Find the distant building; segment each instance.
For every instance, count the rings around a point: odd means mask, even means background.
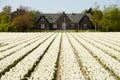
[[[71,30],[82,29],[86,30],[94,28],[93,27],[93,25],[89,18],[89,15],[85,14],[76,14],[74,13],[70,14],[66,14],[64,11],[63,13],[59,14],[61,13],[57,14],[59,13],[53,14],[49,13],[51,14],[43,14],[39,15],[39,16],[36,22],[37,29],[44,30]]]

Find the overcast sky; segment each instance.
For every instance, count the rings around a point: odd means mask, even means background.
[[[91,7],[94,7],[94,3],[95,5],[96,1],[99,6],[100,4],[100,9],[103,9],[105,5],[106,6],[109,6],[111,4],[117,4],[119,8],[120,6],[120,0],[0,0],[0,11],[2,11],[2,8],[7,5],[10,5],[12,7],[12,11],[17,10],[15,9],[20,7],[18,6],[26,6],[36,10],[39,10],[40,12],[47,13],[55,13],[65,11],[67,13],[72,13],[72,12],[76,13],[80,13],[82,11]]]

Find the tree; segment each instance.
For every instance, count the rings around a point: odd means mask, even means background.
[[[118,5],[110,5],[109,7],[105,8],[104,12],[103,10],[104,14],[104,15],[101,21],[102,30],[105,31],[120,31],[120,9],[116,6]]]
[[[17,10],[12,13],[12,17],[14,20],[15,17],[20,15],[24,15],[24,13],[29,12],[29,8],[28,7],[20,6],[21,7],[17,8]]]
[[[103,16],[103,14],[101,10],[99,10],[99,5],[96,4],[98,3],[94,3],[95,8],[94,6],[94,8],[89,8],[87,11],[87,9],[82,12],[85,14],[87,13],[90,14],[90,19],[93,23],[95,27],[95,30],[99,30],[101,28],[100,23],[101,20]]]
[[[7,20],[5,21],[10,22],[11,18],[11,6],[5,6],[3,9],[2,13],[7,17]]]
[[[95,10],[92,10],[90,20],[91,18],[91,20],[94,24],[95,25],[95,29],[98,30],[102,27],[100,27],[100,22],[103,16],[102,11],[97,9],[93,9]]]
[[[91,14],[92,10],[92,8],[88,8],[90,9],[86,9],[81,13],[85,14],[87,13]]]
[[[10,22],[11,16],[11,7],[9,6],[5,6],[2,11],[0,15],[0,21],[9,22]]]
[[[34,25],[33,29],[36,29],[36,21],[38,18],[40,14],[40,12],[35,10],[31,10],[30,13],[32,15],[32,19],[34,23]]]
[[[10,6],[5,6],[0,14],[0,31],[4,31],[7,32],[7,31],[11,30],[11,31],[14,31],[15,30],[15,26],[12,24],[12,22],[11,22],[11,7]],[[14,29],[13,28],[14,28]],[[12,29],[13,29],[13,30]]]
[[[0,31],[3,32],[16,31],[17,31],[16,26],[10,22],[8,23],[1,22],[0,25]]]
[[[30,13],[32,15],[33,19],[33,21],[37,21],[36,20],[40,14],[40,12],[35,10],[31,10]]]
[[[14,18],[13,21],[14,25],[16,25],[19,31],[23,31],[33,28],[34,24],[32,17],[32,15],[28,12],[24,13],[23,15],[19,15]]]
[[[12,12],[11,11],[11,6],[6,6],[3,8],[3,12],[8,13]]]

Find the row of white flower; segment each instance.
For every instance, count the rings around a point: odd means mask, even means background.
[[[0,59],[0,72],[1,72],[10,65],[14,63],[16,60],[20,58],[26,54],[31,50],[35,48],[37,45],[41,43],[51,35],[47,35],[46,37],[42,38],[41,39],[37,41],[32,44],[31,44],[28,46],[18,51],[7,57],[2,59],[1,61]]]
[[[24,42],[29,40],[33,38],[35,36],[27,36],[22,39],[20,39],[20,40],[10,44],[2,47],[1,46],[0,51],[5,50],[6,50],[11,47],[22,44]]]
[[[118,42],[120,38],[118,38],[119,36],[117,35],[120,35],[120,33],[116,34],[116,37],[119,39],[115,40],[114,39],[114,35],[113,34],[115,33],[110,34],[112,33],[105,35],[107,33],[98,33],[100,34],[96,33],[91,33],[87,34],[81,33],[84,35],[92,39],[96,39],[106,42],[119,46],[120,46],[120,42]],[[111,35],[111,38],[109,38],[109,35]]]
[[[120,33],[120,32],[110,32],[108,33],[101,33],[97,34],[99,33],[94,33],[95,36],[98,36],[107,40],[112,41],[118,43],[120,43],[120,35],[119,37]]]
[[[76,41],[74,37],[73,37],[69,34],[68,33],[69,39],[70,37],[71,42],[75,49],[78,54],[79,60],[81,61],[85,71],[86,71],[86,73],[89,77],[91,80],[115,80],[113,76],[111,76],[111,74],[101,66],[102,65],[97,62],[99,61],[95,61],[97,60],[91,55],[89,51],[84,48],[78,41],[77,43],[77,39]],[[81,39],[80,41],[82,42]]]
[[[59,33],[52,44],[50,46],[48,50],[45,54],[42,59],[38,65],[35,69],[35,71],[34,71],[29,79],[30,80],[52,80],[54,78],[54,74],[56,69],[55,66],[58,64],[56,64],[58,56],[60,43],[61,33]]]
[[[110,55],[116,57],[118,61],[119,60],[120,62],[120,52],[106,46],[97,42],[93,40],[90,40],[92,39],[85,37],[88,35],[84,36],[83,36],[79,34],[79,36],[83,38],[92,44],[98,47],[106,52]]]
[[[32,37],[37,36],[39,34],[35,34],[31,33],[33,34],[29,33],[30,34],[24,33],[0,33],[1,39],[0,37],[0,42],[5,44],[9,44],[19,41]]]
[[[80,69],[80,67],[78,63],[72,48],[65,33],[63,33],[61,47],[60,63],[60,72],[59,70],[60,74],[59,72],[60,78],[60,80],[85,80],[85,78],[82,73]]]
[[[85,47],[86,45],[86,49],[87,48],[95,55],[93,56],[97,56],[97,58],[99,58],[101,62],[114,72],[116,75],[120,77],[120,65],[119,61],[118,61],[107,54],[101,50],[97,48],[91,44],[87,42],[81,38],[77,36],[74,34],[73,34]]]
[[[101,39],[101,34],[102,34],[104,35],[105,33],[104,34],[103,33],[99,34],[97,33],[95,34],[94,32],[94,35],[90,34],[87,35],[87,34],[84,35],[91,37],[93,39],[94,39],[99,42],[107,46],[116,50],[120,51],[120,45],[119,47],[120,43],[118,43],[114,41],[114,43],[111,43],[110,40],[114,40],[114,36],[112,36],[114,33],[108,35],[104,36],[105,37],[104,38],[102,37]],[[109,38],[106,42],[106,40],[102,40],[107,37],[110,35],[111,35],[111,37],[113,38],[109,40]],[[120,33],[116,34],[118,38],[117,41],[119,41],[120,39],[118,35],[120,35],[118,34]]]
[[[8,55],[19,50],[32,43],[33,42],[34,42],[42,37],[42,35],[39,36],[41,37],[35,37],[37,38],[34,37],[28,41],[14,47],[10,49],[6,50],[2,52],[1,51],[0,58],[4,58],[3,57]]]
[[[27,75],[28,70],[30,70],[34,64],[39,58],[39,57],[43,55],[44,52],[48,46],[55,36],[56,34],[53,35],[53,36],[48,39],[48,40],[43,43],[36,49],[23,59],[22,61],[18,62],[18,64],[14,67],[9,70],[11,71],[4,73],[6,74],[2,76],[1,79],[2,80],[11,80],[9,79],[15,80],[19,80],[25,77],[24,76],[26,73]],[[36,42],[38,43],[42,42],[40,41]],[[44,37],[43,41],[45,39]],[[48,37],[47,35],[46,38]],[[38,44],[33,44],[36,45]]]
[[[0,33],[1,39],[0,37],[0,42],[5,43],[12,43],[14,41],[15,43],[15,40],[19,40],[17,39],[22,38],[26,36],[16,33]]]
[[[94,38],[94,35],[96,39],[96,37],[102,40],[103,41],[105,41],[116,45],[120,46],[120,42],[118,42],[120,39],[120,37],[117,35],[120,35],[120,33],[118,33],[114,36],[113,34],[115,33],[113,33],[108,35],[101,34],[97,35],[98,34],[93,35]],[[118,38],[115,42],[114,38],[116,35],[116,38]],[[111,39],[107,36],[111,35]]]

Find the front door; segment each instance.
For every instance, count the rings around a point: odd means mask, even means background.
[[[62,23],[62,30],[66,30],[66,23]]]

